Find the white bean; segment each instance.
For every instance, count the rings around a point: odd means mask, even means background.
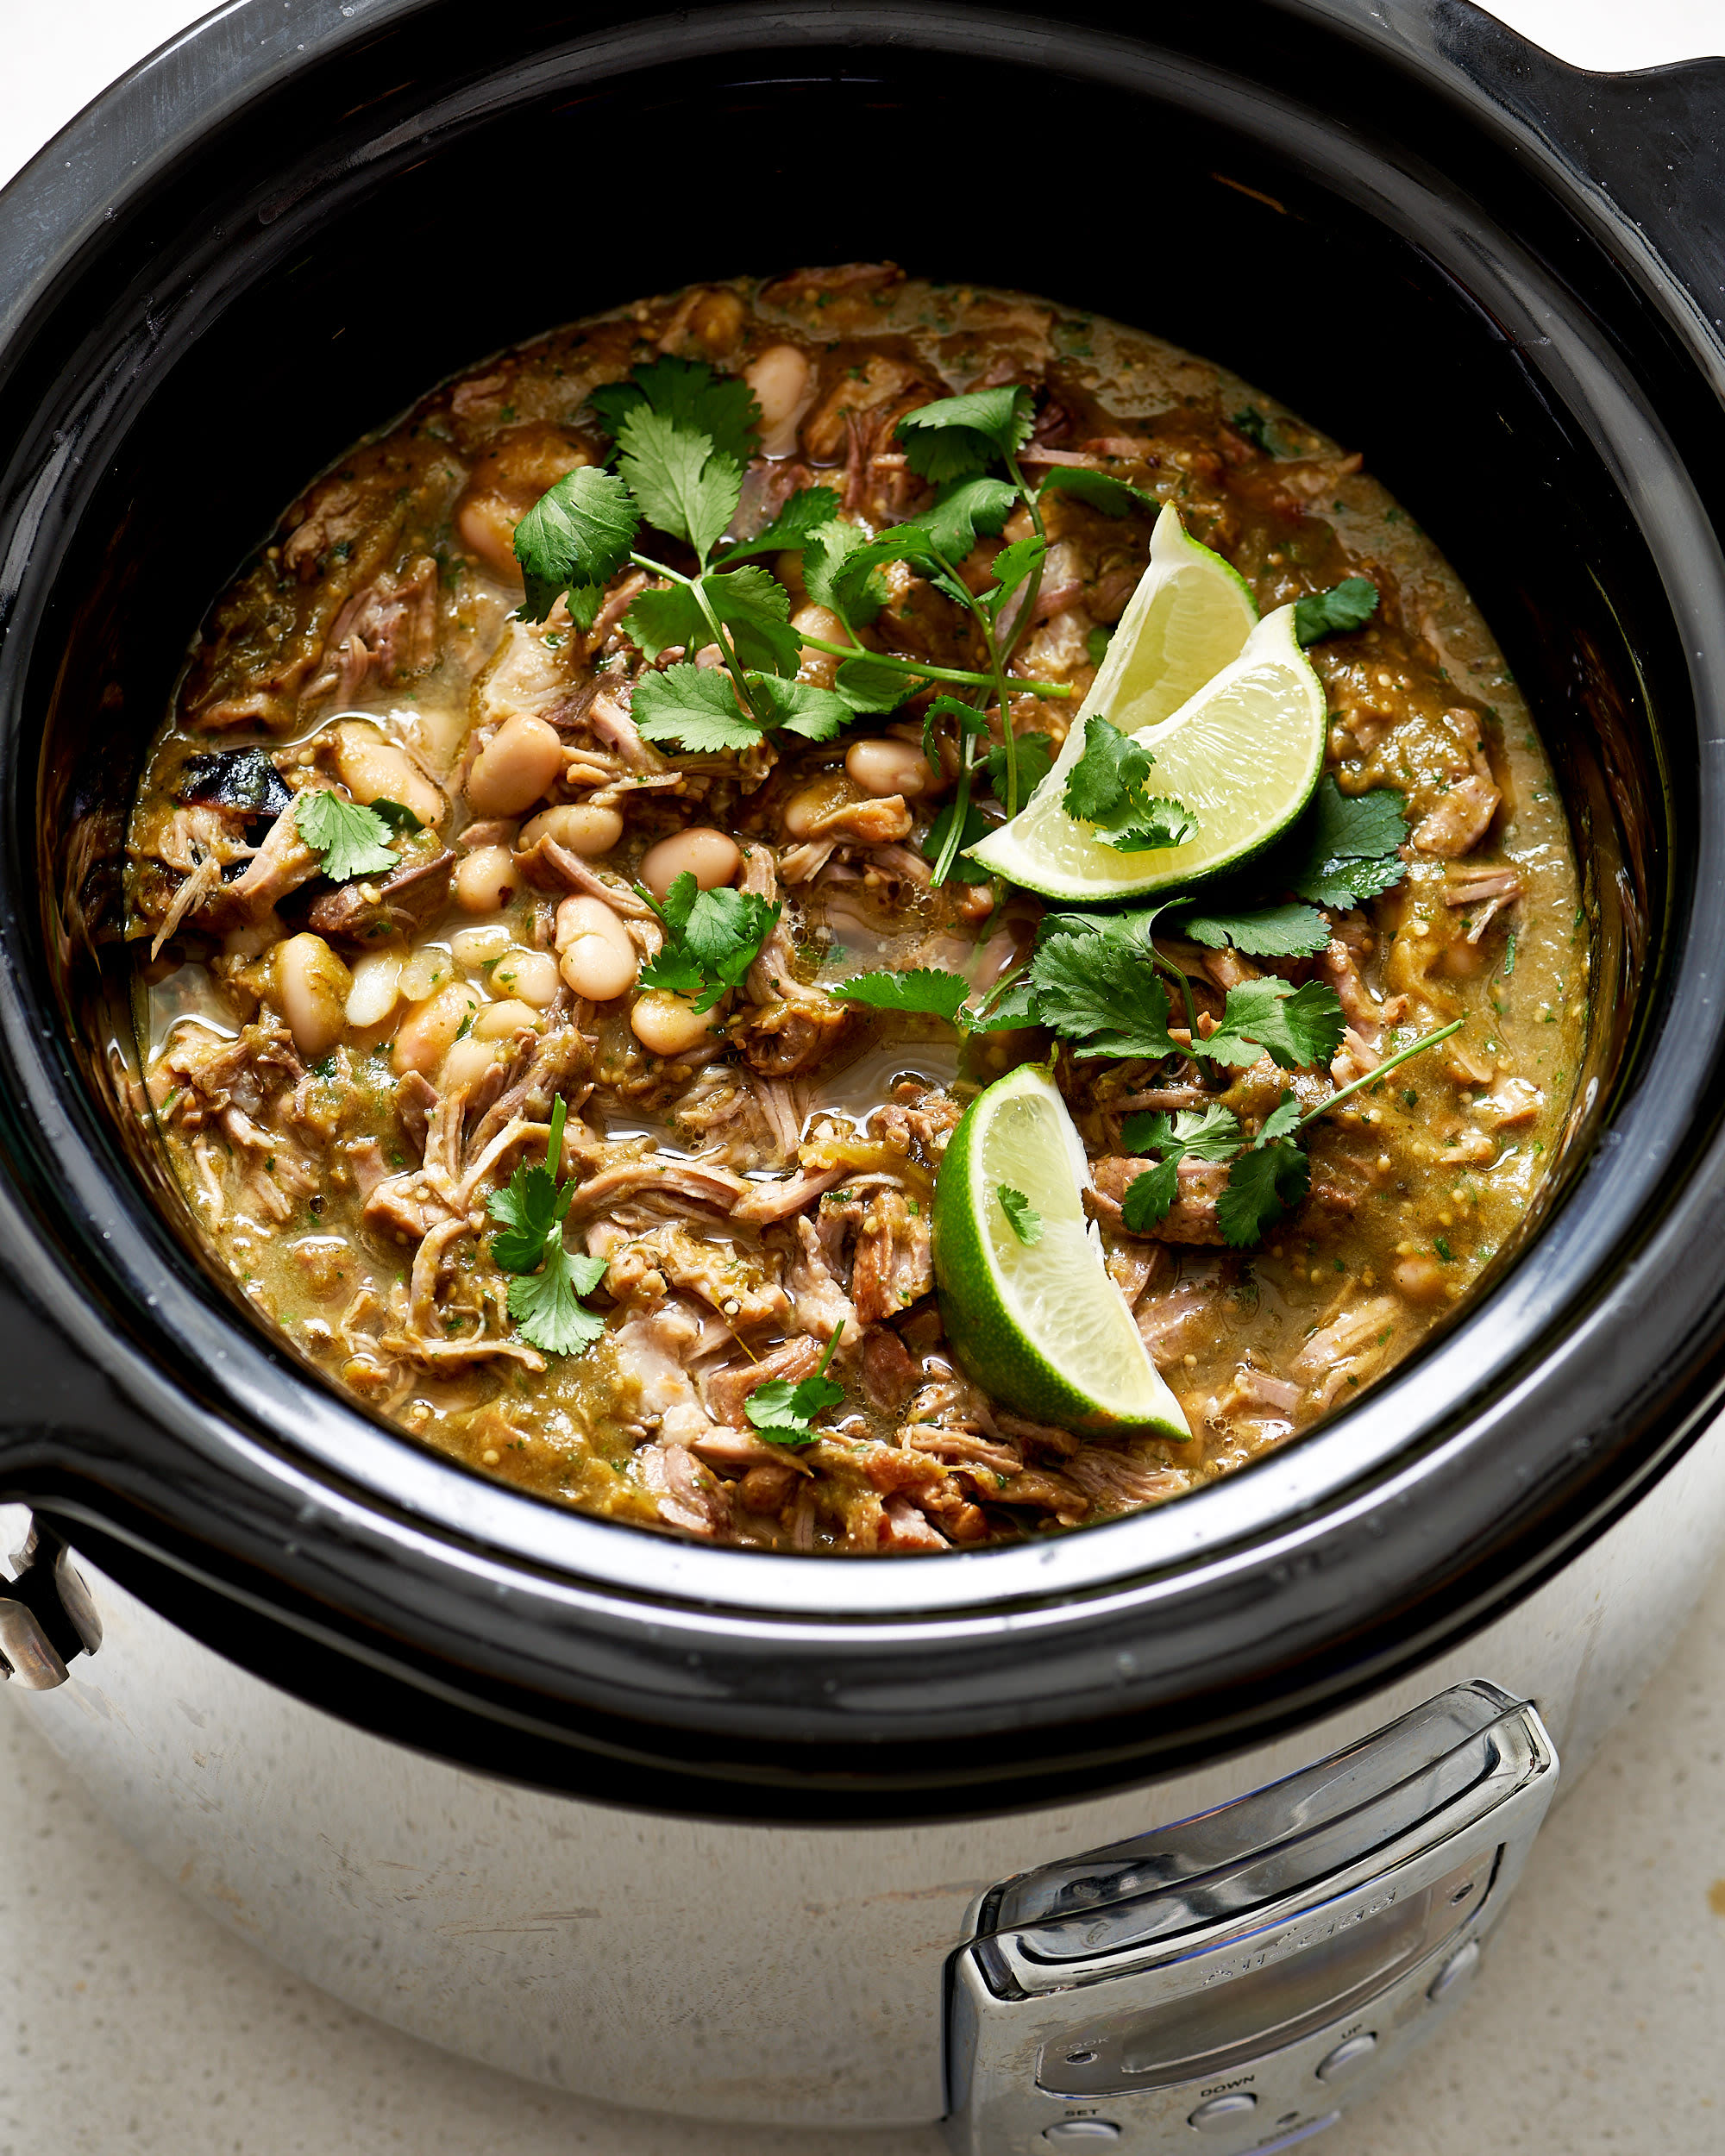
[[[637,997],[630,1013],[630,1025],[637,1037],[649,1052],[662,1058],[686,1054],[707,1039],[712,1030],[712,1014],[697,1014],[687,1000],[660,989],[649,989]]]
[[[624,833],[624,818],[616,809],[587,804],[561,804],[541,812],[522,829],[518,842],[518,850],[528,851],[543,838],[549,838],[569,852],[584,858],[598,857],[614,849]]]
[[[446,945],[427,943],[417,947],[403,965],[398,980],[400,994],[411,1003],[422,1003],[453,980],[455,962]]]
[[[437,827],[447,815],[448,803],[442,793],[421,774],[402,749],[385,739],[377,729],[363,722],[348,721],[334,729],[336,771],[353,798],[362,804],[389,799],[405,807],[426,827]]]
[[[476,971],[491,961],[499,961],[511,944],[509,927],[500,922],[458,931],[450,937],[450,951],[456,963],[467,971]]]
[[[436,1071],[467,1020],[477,1013],[480,1000],[475,991],[464,984],[448,986],[415,1006],[396,1034],[392,1063],[398,1075],[415,1069],[429,1078]]]
[[[444,1056],[437,1072],[438,1089],[446,1094],[467,1091],[481,1079],[497,1058],[496,1042],[471,1036],[455,1041]]]
[[[357,1030],[364,1030],[384,1022],[393,1010],[399,998],[399,983],[404,961],[400,951],[379,950],[361,956],[353,968],[353,986],[344,1010],[348,1025]]]
[[[509,849],[499,844],[477,847],[458,863],[455,875],[455,893],[458,904],[467,912],[487,913],[499,911],[522,890],[522,881]]]
[[[456,531],[464,548],[476,555],[500,578],[518,586],[522,580],[522,572],[513,548],[514,530],[525,509],[492,494],[482,493],[467,497],[461,505],[456,518]]]
[[[467,775],[466,788],[468,801],[480,817],[501,817],[519,815],[538,800],[560,774],[563,761],[562,742],[555,729],[543,718],[518,712],[507,718],[478,755]]]
[[[794,793],[781,812],[781,828],[787,837],[797,842],[807,837],[815,821],[856,797],[844,776],[835,771],[824,774]]]
[[[720,290],[704,294],[692,310],[687,322],[690,331],[710,353],[717,354],[731,350],[738,341],[744,318],[744,307],[740,297],[733,291]]]
[[[728,835],[712,827],[693,826],[660,841],[647,851],[641,863],[640,880],[662,902],[673,882],[683,873],[693,873],[700,891],[714,890],[733,883],[742,862],[741,849]]]
[[[540,1012],[525,1002],[511,998],[486,1005],[474,1022],[472,1037],[479,1040],[489,1042],[505,1038],[524,1027],[536,1029],[540,1021]]]
[[[806,356],[794,346],[781,343],[769,348],[753,360],[743,373],[761,408],[762,448],[768,456],[787,455],[796,446],[796,423],[810,388],[810,367]]]
[[[828,607],[810,602],[799,608],[791,617],[791,627],[801,637],[819,637],[825,642],[848,645],[852,642],[843,623]],[[842,661],[838,656],[805,643],[799,654],[799,678],[813,685],[831,689]]]
[[[855,741],[846,752],[844,765],[847,774],[864,793],[880,799],[899,794],[909,801],[935,790],[940,780],[917,747],[890,738],[866,738]]]
[[[600,899],[575,895],[561,901],[555,921],[561,978],[574,993],[597,1002],[612,1000],[633,986],[638,969],[638,954],[619,917]]]
[[[300,1056],[313,1061],[326,1055],[341,1038],[346,1025],[345,1006],[353,988],[353,977],[346,965],[321,937],[308,932],[296,935],[277,947],[273,962],[276,994]]]
[[[556,960],[548,952],[511,949],[492,971],[492,986],[499,994],[517,998],[543,1011],[555,1002],[560,991],[560,976]]]

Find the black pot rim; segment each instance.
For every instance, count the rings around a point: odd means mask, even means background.
[[[1697,874],[1674,911],[1671,987],[1691,1022],[1657,1028],[1566,1202],[1466,1319],[1320,1432],[1179,1504],[1036,1545],[895,1564],[712,1550],[565,1513],[472,1473],[358,1413],[243,1327],[152,1232],[67,1081],[21,918],[0,927],[0,1025],[13,1104],[1,1135],[0,1247],[117,1416],[169,1434],[177,1474],[91,1431],[90,1405],[22,1414],[0,1436],[0,1490],[43,1502],[389,1664],[417,1684],[434,1669],[480,1692],[499,1677],[543,1703],[551,1723],[573,1705],[772,1745],[910,1739],[956,1725],[1030,1733],[1073,1719],[1072,1657],[1089,1658],[1085,1716],[1167,1715],[1156,1746],[1294,1713],[1381,1677],[1507,1604],[1671,1463],[1714,1396],[1709,1365],[1725,1330],[1722,1286],[1690,1261],[1725,1225],[1725,1150],[1715,1129],[1725,1031],[1725,726],[1703,724]],[[437,0],[293,0],[282,9],[222,9],[104,92],[0,197],[22,240],[0,290],[0,378],[120,203],[273,85],[348,43],[381,35]],[[1475,294],[1620,471],[1680,623],[1725,619],[1725,561],[1684,460],[1630,375],[1535,260],[1507,247],[1502,261],[1465,265]],[[1466,116],[1527,166],[1575,226],[1618,254],[1704,377],[1725,379],[1719,335],[1630,217],[1440,34],[1474,14],[1446,0],[1264,0],[1264,5],[1341,35]],[[589,64],[614,72],[679,53],[870,39],[992,53],[1080,73],[1152,66],[1105,8],[1056,26],[975,8],[807,1],[788,6],[717,4],[591,30]],[[1284,113],[1315,170],[1441,252],[1442,204],[1412,160]],[[1704,722],[1725,712],[1724,648],[1690,641],[1691,690]],[[8,642],[28,618],[40,571],[16,561],[4,572]],[[1202,1676],[1210,1655],[1259,1672],[1219,1714]],[[1526,81],[1578,79],[1490,25]],[[1187,95],[1270,97],[1190,72]],[[7,536],[30,528],[17,490],[5,506]]]

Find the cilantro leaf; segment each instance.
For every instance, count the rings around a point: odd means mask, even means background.
[[[709,574],[702,580],[702,592],[731,636],[738,660],[744,666],[786,675],[794,675],[800,658],[801,640],[789,626],[790,594],[768,571],[752,564],[719,576]]]
[[[415,834],[426,827],[414,812],[404,804],[386,797],[376,797],[369,805],[373,812],[396,834]]]
[[[837,693],[853,712],[884,713],[894,710],[920,686],[916,676],[871,657],[844,661],[837,670],[834,684]]]
[[[643,517],[656,528],[689,543],[703,564],[738,507],[743,474],[740,465],[718,452],[707,435],[687,431],[668,416],[642,404],[627,414],[617,429],[620,472]]]
[[[1063,798],[1068,813],[1077,819],[1105,827],[1120,814],[1123,799],[1134,789],[1140,789],[1154,762],[1149,753],[1099,713],[1092,713],[1087,720],[1082,753],[1067,779]]]
[[[1146,798],[1136,807],[1135,818],[1122,828],[1104,835],[1107,844],[1121,851],[1159,850],[1182,845],[1196,836],[1197,822],[1182,803],[1170,797]]]
[[[1245,406],[1231,415],[1230,425],[1264,454],[1272,456],[1276,454],[1272,429],[1275,423],[1254,406]]]
[[[1371,616],[1379,604],[1378,588],[1366,578],[1355,576],[1345,580],[1324,592],[1305,595],[1295,605],[1295,632],[1301,645],[1307,645],[1323,637],[1358,630]]]
[[[1157,497],[1112,475],[1084,467],[1056,467],[1046,474],[1038,489],[1039,501],[1055,492],[1067,492],[1109,516],[1117,517],[1135,508],[1153,513],[1160,511],[1161,504]]]
[[[1283,1140],[1246,1150],[1233,1161],[1227,1184],[1218,1199],[1217,1219],[1226,1243],[1233,1248],[1245,1248],[1259,1240],[1265,1230],[1304,1196],[1309,1186],[1310,1170],[1308,1157],[1298,1145]]]
[[[1057,752],[1050,736],[1038,733],[1015,735],[1015,750],[1020,801],[1026,800],[1046,776]],[[1004,799],[1007,787],[1006,753],[1003,745],[992,746],[982,761],[988,784],[997,799]]]
[[[990,567],[996,582],[983,596],[982,602],[992,621],[998,624],[1004,606],[1022,588],[1026,588],[1033,601],[1047,555],[1046,542],[1038,537],[1031,537],[1009,542],[995,557]]]
[[[752,749],[762,736],[758,723],[740,711],[734,683],[723,669],[706,669],[684,661],[660,672],[643,673],[635,686],[630,713],[644,739],[679,743],[691,754]]]
[[[990,872],[964,858],[965,849],[980,843],[993,827],[973,801],[963,804],[963,821],[956,854],[947,870],[947,880],[977,885],[990,881]],[[919,849],[925,859],[938,865],[960,808],[957,799],[940,810]]]
[[[1178,1196],[1178,1158],[1171,1155],[1138,1176],[1126,1188],[1121,1201],[1123,1224],[1132,1233],[1146,1234],[1164,1219]]]
[[[1292,1090],[1284,1090],[1276,1106],[1266,1119],[1254,1143],[1259,1147],[1291,1138],[1300,1126],[1304,1119],[1299,1100]]]
[[[1043,1229],[1042,1215],[1031,1206],[1026,1194],[1011,1187],[1002,1184],[996,1187],[996,1197],[1019,1242],[1027,1246],[1032,1246],[1041,1238]]]
[[[773,675],[750,674],[748,678],[752,693],[769,727],[782,729],[812,741],[823,742],[834,738],[855,716],[851,707],[841,696],[811,684]]]
[[[952,1025],[961,1023],[972,985],[963,976],[938,968],[921,967],[900,972],[881,970],[858,975],[834,986],[830,992],[838,1000],[885,1011],[935,1016]]]
[[[299,835],[321,857],[322,872],[333,881],[342,882],[356,876],[394,870],[399,864],[398,856],[386,844],[390,830],[383,818],[370,808],[347,799],[333,791],[322,789],[298,793],[294,805],[294,818]]]
[[[526,596],[520,615],[528,621],[544,621],[560,592],[568,592],[570,616],[583,630],[592,626],[604,586],[625,563],[640,520],[628,489],[618,476],[594,467],[580,467],[563,476],[527,511],[515,529],[513,546],[525,580]]]
[[[1202,1110],[1182,1111],[1176,1114],[1137,1112],[1125,1119],[1121,1140],[1130,1151],[1161,1154],[1158,1163],[1128,1186],[1122,1200],[1123,1220],[1131,1232],[1145,1233],[1164,1219],[1178,1195],[1178,1163],[1189,1156],[1211,1164],[1230,1158],[1239,1148],[1241,1133],[1237,1116],[1214,1102]]]
[[[1184,1110],[1176,1113],[1137,1112],[1125,1118],[1122,1126],[1122,1142],[1132,1153],[1166,1153],[1176,1159],[1189,1156],[1214,1163],[1227,1158],[1241,1144],[1241,1130],[1237,1116],[1214,1102],[1201,1110]]]
[[[685,871],[674,881],[662,904],[638,883],[636,891],[650,906],[666,931],[662,949],[641,969],[641,983],[691,999],[695,1013],[709,1012],[724,994],[739,986],[778,922],[783,906],[731,887],[701,892],[692,872]]]
[[[666,357],[635,370],[630,379],[595,387],[588,399],[608,431],[617,439],[625,421],[643,406],[665,417],[679,430],[705,436],[720,454],[740,466],[746,465],[755,452],[761,411],[750,385],[743,377],[718,375],[704,362]]]
[[[711,641],[711,632],[688,586],[678,585],[667,588],[642,590],[623,617],[619,625],[650,661],[669,648],[681,647],[690,655]]]
[[[492,1253],[499,1268],[519,1275],[509,1286],[506,1306],[525,1339],[545,1352],[565,1355],[580,1352],[603,1332],[604,1320],[577,1300],[596,1287],[606,1270],[605,1260],[568,1251],[562,1243],[562,1225],[576,1188],[575,1177],[560,1185],[554,1170],[560,1166],[566,1108],[561,1095],[554,1105],[544,1166],[518,1163],[506,1188],[492,1193],[486,1209],[505,1230],[492,1238]]]
[[[1313,907],[1286,903],[1233,912],[1199,912],[1182,916],[1176,925],[1180,933],[1210,948],[1233,947],[1253,956],[1310,956],[1325,949],[1330,938],[1330,927]]]
[[[844,1387],[825,1376],[843,1332],[843,1325],[836,1326],[814,1373],[794,1385],[788,1379],[778,1379],[756,1388],[743,1401],[744,1413],[759,1435],[768,1443],[799,1445],[810,1442],[817,1433],[812,1426],[817,1416],[839,1405],[844,1398]]]
[[[1079,1056],[1163,1057],[1179,1049],[1168,1032],[1170,1008],[1167,990],[1147,948],[1137,939],[1112,931],[1085,934],[1059,933],[1044,940],[1032,961],[1031,977],[1042,1020],[1079,1045],[1075,1051]]]
[[[605,1261],[568,1252],[559,1242],[547,1250],[543,1269],[512,1280],[507,1290],[507,1307],[524,1339],[547,1353],[569,1356],[581,1352],[603,1334],[605,1319],[583,1306],[577,1297],[592,1290],[605,1270]]]
[[[1249,1064],[1265,1052],[1284,1070],[1328,1062],[1339,1044],[1346,1025],[1346,1016],[1336,991],[1327,983],[1310,981],[1297,989],[1276,976],[1268,976],[1241,983],[1227,991],[1220,1025],[1197,1046],[1206,1057],[1236,1067]]]
[[[1398,849],[1406,842],[1405,797],[1392,789],[1374,789],[1353,797],[1342,793],[1333,775],[1326,775],[1285,849],[1281,848],[1265,870],[1269,879],[1315,904],[1350,909],[1396,886],[1408,873]]]
[[[720,565],[727,568],[733,563],[769,552],[802,550],[822,528],[837,520],[841,505],[840,495],[830,487],[818,486],[800,489],[787,497],[775,518],[752,537],[737,542],[726,549]]]
[[[1019,499],[1015,490],[1006,482],[986,477],[973,477],[959,480],[944,489],[932,505],[908,524],[891,528],[881,535],[881,542],[919,531],[945,561],[957,567],[973,549],[978,534],[998,535]]]
[[[1034,424],[1033,399],[1023,385],[1005,385],[944,398],[906,413],[894,432],[912,469],[937,484],[986,467],[990,461],[1015,454],[1028,441]]]
[[[1044,1023],[1032,982],[1027,974],[1019,974],[995,990],[988,1001],[982,1014],[969,1022],[972,1031],[1016,1031]]]
[[[1144,786],[1155,761],[1145,749],[1098,713],[1091,713],[1086,723],[1082,751],[1067,777],[1062,801],[1070,815],[1093,826],[1099,839],[1117,849],[1130,851],[1157,849],[1183,843],[1196,833],[1196,823],[1181,802],[1149,796]]]
[[[871,544],[866,533],[855,524],[836,520],[819,528],[806,543],[803,560],[804,580],[809,597],[856,625],[866,625],[875,617],[888,594],[876,571],[877,557],[873,555],[852,569],[852,557]]]

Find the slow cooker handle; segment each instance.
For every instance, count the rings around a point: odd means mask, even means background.
[[[1534,137],[1540,150],[1589,185],[1615,226],[1625,254],[1651,252],[1686,292],[1700,318],[1690,325],[1716,389],[1725,398],[1725,57],[1703,59],[1628,73],[1590,73],[1555,58],[1465,0],[1426,0],[1433,43],[1487,97]]]

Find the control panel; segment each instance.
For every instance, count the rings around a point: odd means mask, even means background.
[[[1559,1769],[1555,1751],[1534,1708],[1480,1682],[1450,1690],[1333,1758],[1202,1815],[1004,1882],[980,1900],[970,1938],[950,1964],[948,2017],[949,2140],[957,2156],[1044,2156],[1116,2149],[1120,2156],[1266,2156],[1318,2134],[1353,2096],[1380,2083],[1466,1989],[1549,1803]]]

